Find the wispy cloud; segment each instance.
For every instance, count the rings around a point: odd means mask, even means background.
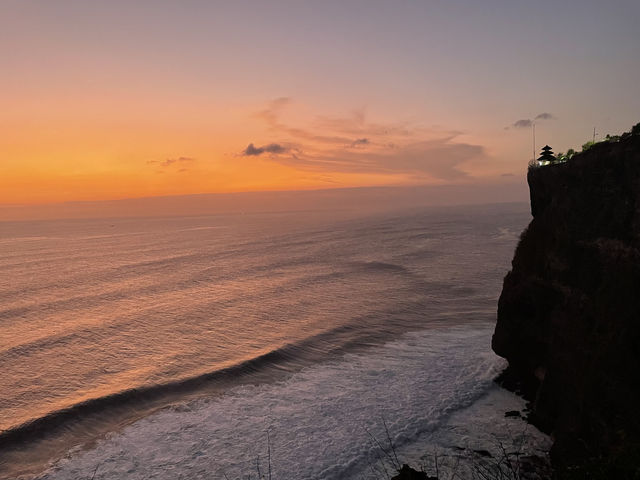
[[[353,147],[355,147],[367,145],[371,143],[369,139],[367,138],[359,138],[355,140],[354,140],[351,145]]]
[[[250,143],[241,153],[241,155],[246,156],[258,156],[264,153],[281,154],[290,150],[286,147],[276,143],[272,143],[261,147],[255,147],[253,143]]]
[[[157,165],[161,167],[168,167],[175,164],[185,164],[195,162],[195,158],[183,156],[173,158],[168,158],[164,160],[153,160],[147,161],[147,164]]]
[[[300,140],[310,141],[315,143],[336,144],[349,144],[354,140],[346,136],[324,133],[317,133],[327,129],[317,128],[313,130],[309,130],[297,127],[293,127],[281,122],[280,117],[283,110],[288,106],[294,102],[290,97],[281,97],[270,102],[266,109],[259,111],[255,116],[263,120],[274,134],[285,135]]]
[[[531,128],[536,121],[541,121],[557,119],[553,114],[547,112],[543,112],[535,116],[533,120],[531,119],[521,119],[516,121],[510,125],[504,128],[507,130],[511,128],[518,129]]]
[[[315,116],[306,125],[292,126],[282,120],[285,109],[294,103],[289,97],[283,97],[274,101],[255,115],[265,122],[272,137],[270,142],[258,147],[252,142],[241,152],[241,156],[257,156],[267,153],[272,153],[269,160],[325,176],[336,173],[403,175],[418,179],[452,181],[469,177],[462,166],[468,161],[486,158],[486,152],[483,146],[461,141],[462,132],[437,128],[427,128],[404,122],[383,124],[369,121],[364,109],[356,110],[344,117]]]
[[[532,126],[534,122],[530,119],[520,119],[513,123],[511,126],[515,128],[528,128]]]
[[[270,101],[266,109],[259,111],[256,115],[256,117],[264,119],[268,123],[273,124],[277,123],[278,116],[282,109],[292,102],[292,99],[289,97],[280,97]]]
[[[291,156],[282,157],[277,161],[306,170],[348,173],[391,174],[408,174],[415,178],[430,178],[442,180],[457,180],[467,177],[467,173],[460,168],[466,161],[485,157],[485,152],[483,146],[455,142],[453,137],[411,143],[400,147],[386,146],[374,152],[364,152],[356,150],[335,150],[307,153],[302,152]]]
[[[535,117],[534,121],[535,120],[548,120],[555,119],[556,117],[550,113],[546,112],[543,113],[539,114]]]
[[[337,117],[317,116],[313,123],[313,127],[317,129],[338,132],[342,135],[361,137],[394,136],[399,137],[410,137],[416,133],[417,127],[412,127],[408,122],[386,123],[379,123],[368,121],[365,109],[354,110],[350,115],[343,117]]]

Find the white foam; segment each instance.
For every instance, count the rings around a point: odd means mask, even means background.
[[[238,387],[219,397],[170,408],[139,421],[122,431],[103,440],[92,450],[74,454],[60,462],[41,478],[52,479],[90,478],[97,467],[96,479],[192,479],[237,478],[247,474],[255,475],[258,455],[264,472],[267,467],[267,430],[269,430],[273,476],[277,479],[320,479],[361,478],[376,461],[379,450],[369,434],[382,441],[385,437],[383,419],[387,422],[392,437],[400,452],[415,457],[416,446],[443,437],[449,421],[492,389],[492,379],[504,364],[489,351],[491,326],[461,326],[410,333],[395,341],[359,354],[349,354],[336,361],[309,367],[277,384]]]

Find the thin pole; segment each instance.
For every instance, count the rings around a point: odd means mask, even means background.
[[[535,133],[535,123],[532,124],[533,130],[533,156],[532,158],[535,162],[536,150]]]
[[[596,129],[594,125],[593,132],[593,137],[592,142],[595,143]]]

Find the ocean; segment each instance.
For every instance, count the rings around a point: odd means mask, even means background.
[[[506,365],[490,348],[498,298],[519,234],[531,218],[526,204],[426,208],[366,215],[320,212],[259,213],[235,215],[9,222],[0,225],[0,478],[79,479],[232,479],[271,474],[274,479],[383,479],[394,460],[427,466],[436,454],[445,460],[507,441],[533,451],[544,451],[549,441],[516,418],[504,418],[504,411],[524,408],[522,400],[496,386],[492,380]]]

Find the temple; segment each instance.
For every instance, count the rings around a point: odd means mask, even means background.
[[[557,160],[550,146],[546,145],[542,149],[541,156],[537,160],[538,164],[542,166],[543,165],[547,165],[551,163],[555,163]]]

